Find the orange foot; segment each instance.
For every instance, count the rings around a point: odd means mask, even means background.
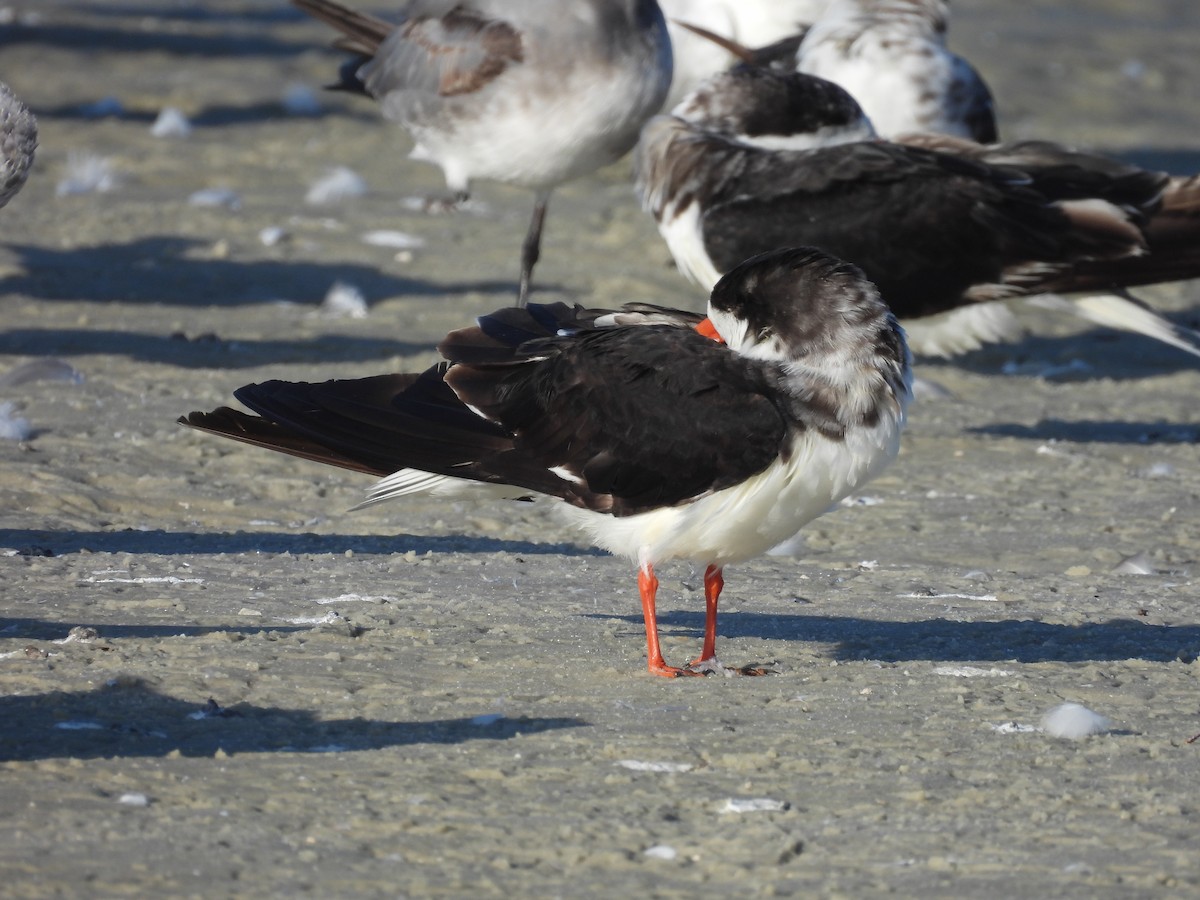
[[[701,671],[690,666],[684,667],[671,666],[664,664],[649,664],[649,672],[654,675],[671,678],[681,677],[702,676],[709,674],[707,671]]]
[[[778,670],[772,669],[766,666],[751,664],[739,667],[726,666],[713,657],[706,659],[696,659],[687,666],[679,667],[662,664],[649,666],[649,672],[662,677],[694,677],[715,674],[726,676],[763,676],[773,674],[778,674]]]

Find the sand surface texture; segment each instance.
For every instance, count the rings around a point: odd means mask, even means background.
[[[28,186],[0,215],[0,397],[5,421],[31,433],[0,447],[0,892],[8,898],[129,896],[680,897],[700,896],[1187,897],[1200,884],[1200,606],[1195,573],[1200,555],[1200,367],[1183,353],[1022,308],[1037,337],[918,370],[944,392],[915,404],[899,461],[851,503],[813,524],[789,553],[730,568],[718,650],[728,664],[770,663],[776,676],[669,681],[650,677],[631,566],[582,546],[541,504],[455,505],[416,499],[349,513],[370,480],[181,429],[177,415],[225,403],[239,384],[271,378],[318,380],[427,366],[444,331],[511,301],[530,195],[484,184],[469,210],[431,216],[421,201],[443,191],[438,170],[406,160],[407,139],[365,100],[316,92],[340,63],[324,29],[279,2],[23,0],[3,7],[0,75],[39,115],[43,146]],[[1200,171],[1200,9],[1193,0],[955,1],[953,45],[975,60],[998,94],[1005,137],[1053,137],[1180,173]],[[637,208],[624,162],[555,194],[534,297],[602,305],[639,300],[700,308],[704,299],[676,273],[650,219]],[[661,572],[664,651],[676,663],[698,652],[703,615],[700,572],[679,564]],[[1040,730],[1043,714],[1069,700],[1110,719],[1104,732],[1074,742]],[[1200,282],[1142,292],[1177,321],[1199,325]],[[337,165],[360,175],[366,194],[310,204],[305,193]],[[320,308],[337,281],[361,291],[365,317]],[[191,120],[188,137],[155,137],[150,128],[166,106]],[[401,247],[363,240],[383,229],[418,239]]]

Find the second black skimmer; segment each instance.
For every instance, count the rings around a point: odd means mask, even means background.
[[[682,272],[706,289],[742,259],[776,246],[813,245],[860,265],[907,327],[914,352],[948,356],[1008,336],[1008,321],[988,301],[1084,290],[1089,295],[1064,301],[1069,310],[1091,321],[1145,334],[1200,356],[1200,335],[1161,318],[1126,294],[1128,286],[1199,276],[1200,180],[1179,179],[1046,142],[987,145],[938,136],[916,136],[899,143],[869,139],[872,126],[847,92],[815,76],[742,65],[709,81],[677,106],[672,115],[655,117],[645,127],[635,155],[640,193]]]
[[[897,453],[911,386],[909,354],[896,320],[858,268],[809,248],[764,253],[736,267],[714,286],[701,334],[694,314],[642,307],[610,312],[540,304],[502,310],[448,336],[439,347],[447,361],[420,374],[396,374],[319,384],[274,381],[242,387],[234,395],[258,416],[223,408],[179,420],[198,429],[324,463],[381,476],[367,502],[426,491],[441,496],[552,497],[592,542],[637,564],[651,673],[670,677],[720,670],[715,651],[717,608],[725,566],[757,556],[787,538],[878,473]],[[662,656],[657,630],[655,565],[676,558],[705,565],[706,627],[701,655],[688,667],[667,666]]]
[[[440,166],[451,191],[464,200],[474,179],[492,180],[532,190],[537,200],[522,251],[518,302],[523,304],[528,296],[532,271],[540,253],[541,234],[548,198],[556,186],[612,163],[634,147],[641,125],[661,107],[671,80],[671,49],[663,16],[655,0],[464,0],[457,2],[412,1],[403,3],[398,23],[392,23],[327,0],[291,0],[296,6],[342,32],[337,45],[359,57],[342,70],[342,87],[368,94],[378,100],[386,117],[401,124],[416,142],[411,156]]]

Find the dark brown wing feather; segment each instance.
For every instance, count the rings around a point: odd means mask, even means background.
[[[293,5],[337,30],[341,35],[333,45],[358,56],[341,74],[342,82],[338,87],[362,91],[378,98],[394,91],[445,97],[476,92],[525,57],[520,32],[507,21],[490,18],[464,5],[407,3],[402,21],[393,23],[353,10],[331,0],[292,0]]]
[[[348,8],[331,0],[290,0],[294,5],[309,15],[331,26],[343,36],[334,43],[336,47],[367,57],[373,56],[388,35],[396,28],[394,24],[362,12]]]
[[[524,61],[524,52],[521,34],[510,22],[489,18],[471,9],[459,6],[440,16],[413,15],[400,25],[360,73],[368,91],[379,99],[391,93],[413,92],[418,95],[441,98],[472,93],[481,89],[500,75],[510,66]]]

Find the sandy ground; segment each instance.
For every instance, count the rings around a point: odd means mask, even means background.
[[[277,3],[25,0],[0,28],[0,74],[40,115],[43,142],[34,179],[0,217],[0,395],[33,429],[30,440],[0,442],[0,877],[5,897],[188,896],[676,896],[1177,897],[1199,889],[1200,653],[1196,361],[1148,342],[1021,312],[1038,337],[920,370],[948,393],[916,405],[899,462],[850,505],[816,522],[793,552],[730,569],[720,648],[728,663],[771,662],[774,677],[669,681],[648,677],[633,575],[627,564],[581,546],[537,505],[441,506],[418,500],[349,514],[367,480],[206,437],[173,424],[178,414],[223,403],[240,383],[271,378],[323,379],[426,365],[443,331],[510,300],[529,196],[485,185],[473,211],[433,217],[402,202],[441,191],[436,170],[404,160],[405,139],[365,102],[322,94],[316,115],[285,115],[279,100],[292,84],[321,85],[338,64],[324,30]],[[1181,172],[1200,171],[1200,63],[1195,0],[1037,2],[955,1],[955,44],[975,59],[997,91],[1008,137],[1053,136]],[[621,165],[561,190],[551,208],[538,295],[600,305],[640,299],[698,308],[703,300],[676,274]],[[668,659],[695,654],[703,615],[698,571],[679,565],[664,572],[662,610]],[[1043,713],[1069,699],[1112,719],[1108,733],[1072,742],[1036,730]],[[305,204],[307,186],[338,164],[366,179],[367,196],[327,205]],[[111,192],[55,196],[72,160],[90,154],[110,161]],[[366,318],[321,316],[317,305],[337,280],[357,285],[370,305]],[[1196,325],[1200,283],[1145,291],[1154,305]],[[179,107],[196,126],[188,139],[153,138],[149,127],[164,105]],[[398,229],[425,241],[408,253],[362,241],[372,229]],[[234,191],[224,206],[189,204],[196,190]],[[1137,553],[1149,575],[1113,571]],[[101,116],[88,106],[111,96],[121,107]],[[283,228],[286,238],[267,247],[262,229]]]

